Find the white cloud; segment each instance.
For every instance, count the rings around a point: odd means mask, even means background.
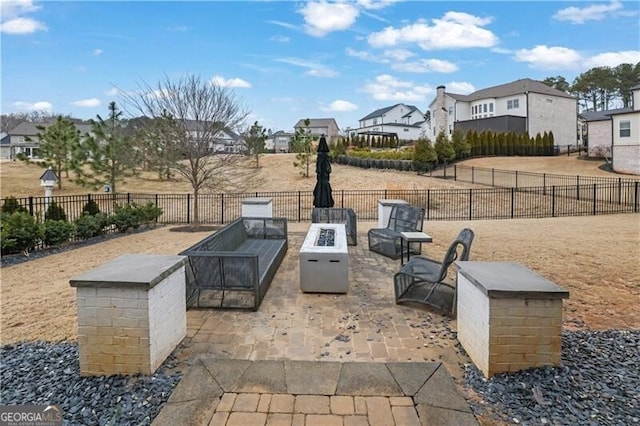
[[[286,36],[279,35],[275,35],[270,38],[270,41],[282,43],[286,43],[290,42],[290,38]]]
[[[121,92],[115,87],[113,87],[105,91],[105,95],[109,96],[111,97],[116,96]]]
[[[573,24],[583,24],[588,21],[595,20],[603,20],[621,10],[624,7],[620,1],[613,1],[608,4],[592,4],[582,8],[573,6],[559,10],[553,17],[560,21],[567,21]]]
[[[331,32],[345,30],[354,24],[359,13],[358,9],[352,5],[347,3],[329,3],[323,0],[318,2],[309,2],[298,11],[303,15],[305,23],[305,29],[308,34],[317,37],[321,37]]]
[[[407,72],[422,73],[432,72],[447,73],[458,71],[458,66],[448,61],[436,59],[423,59],[418,61],[399,63],[392,63],[391,68],[397,71]]]
[[[314,68],[316,69],[311,69],[304,73],[307,75],[315,77],[327,78],[331,78],[335,77],[339,75],[336,71],[326,68]]]
[[[306,70],[305,75],[328,78],[334,77],[338,75],[337,72],[324,65],[298,58],[290,57],[286,58],[281,58],[275,59],[276,62],[280,62],[300,67],[308,69]]]
[[[50,111],[54,108],[51,103],[45,101],[41,101],[33,103],[19,101],[14,103],[14,107],[19,110],[28,111]]]
[[[538,45],[531,49],[521,49],[516,51],[514,59],[519,62],[526,62],[533,68],[550,70],[573,69],[578,68],[583,61],[583,57],[575,50],[568,48],[555,46],[549,47],[545,45]]]
[[[348,47],[346,50],[347,55],[353,57],[366,61],[378,63],[389,63],[397,61],[402,62],[406,61],[409,58],[416,55],[407,49],[394,49],[386,50],[381,53],[373,53],[366,51],[358,51]]]
[[[239,78],[226,79],[222,76],[216,74],[211,80],[212,83],[216,84],[221,87],[240,88],[249,88],[253,86],[248,82]]]
[[[640,50],[634,50],[630,51],[608,52],[599,54],[586,59],[584,65],[586,68],[590,68],[603,66],[614,67],[623,63],[628,63],[635,64],[640,62]]]
[[[324,111],[329,112],[344,112],[356,110],[358,109],[358,106],[350,102],[342,100],[335,100],[330,104],[326,107],[320,108]]]
[[[16,35],[25,34],[30,34],[35,32],[39,30],[47,30],[46,26],[40,22],[30,18],[14,18],[16,19],[9,20],[0,24],[0,32],[3,33]]]
[[[72,102],[70,103],[74,106],[81,107],[92,108],[100,106],[101,103],[99,99],[95,98],[88,98],[90,99],[85,99]]]
[[[297,30],[300,29],[296,25],[281,21],[273,20],[272,20],[267,21],[267,22],[281,27],[293,30]]]
[[[449,82],[446,86],[447,92],[459,94],[468,94],[472,93],[476,91],[475,87],[471,83],[465,82]]]
[[[101,49],[95,49],[94,51],[93,49],[92,56],[100,56],[103,52],[103,50]]]
[[[2,20],[0,24],[0,32],[14,35],[23,34],[29,34],[41,30],[45,30],[48,28],[42,23],[29,17],[23,16],[41,9],[30,0],[2,0],[0,3],[0,16]]]
[[[498,37],[483,27],[491,23],[492,19],[478,17],[466,13],[449,11],[440,19],[433,19],[430,26],[428,21],[422,19],[414,23],[400,28],[388,27],[379,32],[370,34],[367,39],[370,45],[377,47],[393,46],[403,43],[414,43],[425,50],[450,49],[456,49],[476,47],[492,47],[498,43]]]
[[[357,0],[358,5],[365,9],[372,10],[377,10],[385,8],[394,4],[401,0]]]
[[[361,91],[370,95],[376,100],[389,101],[424,102],[429,94],[435,91],[428,85],[423,85],[417,84],[411,81],[401,81],[392,76],[387,74],[383,74],[376,77],[375,81],[366,83]]]

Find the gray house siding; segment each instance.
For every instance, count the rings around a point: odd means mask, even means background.
[[[455,129],[460,129],[466,132],[467,131],[474,130],[477,132],[481,132],[486,130],[490,130],[496,132],[509,132],[524,133],[526,130],[526,117],[508,116],[491,117],[474,120],[459,121],[455,123]]]

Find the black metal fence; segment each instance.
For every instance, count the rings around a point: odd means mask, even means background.
[[[474,183],[491,184],[493,188],[402,190],[334,190],[333,195],[337,207],[353,208],[359,220],[378,220],[378,201],[382,199],[403,199],[411,204],[426,207],[426,220],[476,220],[522,218],[536,218],[624,213],[636,213],[640,211],[640,180],[579,177],[552,175],[537,176],[533,173],[496,171],[491,169],[465,168],[457,166],[452,172],[455,179]],[[93,194],[70,196],[55,196],[48,200],[43,197],[18,198],[18,202],[28,210],[31,215],[42,219],[48,205],[53,201],[65,210],[68,220],[73,220],[82,214],[83,207],[91,200],[96,202],[102,212],[113,213],[115,205],[133,203],[142,204],[150,202],[164,210],[157,222],[167,224],[188,224],[194,222],[195,204],[192,194]],[[230,222],[241,216],[243,199],[250,197],[271,197],[273,205],[273,216],[284,217],[291,221],[310,221],[313,204],[313,191],[290,191],[286,192],[264,192],[200,195],[198,199],[198,210],[199,222],[205,224],[222,224]],[[542,178],[542,184],[524,186],[523,180],[529,184],[533,183]]]

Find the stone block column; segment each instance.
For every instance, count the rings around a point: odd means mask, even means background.
[[[250,197],[242,200],[242,217],[262,217],[273,218],[273,205],[271,197]]]
[[[457,317],[458,339],[478,368],[488,377],[501,372],[510,372],[548,365],[553,366],[559,365],[561,357],[562,307],[562,299],[570,297],[568,291],[549,281],[520,264],[509,262],[469,262],[457,261]]]
[[[70,280],[71,286],[78,288],[76,292],[80,365],[81,375],[142,374],[153,374],[186,335],[185,266],[188,258],[184,256],[127,254]]]

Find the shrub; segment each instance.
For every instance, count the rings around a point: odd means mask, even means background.
[[[51,221],[49,220],[58,221],[67,221],[67,217],[65,212],[63,208],[53,201],[49,206],[45,214],[45,221]]]
[[[130,228],[135,229],[139,228],[141,224],[141,220],[139,212],[134,203],[131,204],[119,205],[115,207],[114,213],[111,217],[110,222],[116,226],[117,231],[124,233]]]
[[[82,239],[87,239],[99,235],[102,229],[100,218],[98,215],[94,216],[86,213],[74,220],[75,230],[75,234],[77,238]]]
[[[9,196],[4,199],[4,202],[0,210],[2,212],[11,214],[17,211],[22,212],[27,212],[27,209],[19,204],[19,203],[15,197]]]
[[[100,211],[98,204],[93,200],[89,200],[84,206],[81,213],[86,214],[84,213],[94,216],[101,212]]]
[[[63,220],[49,220],[44,222],[43,229],[43,241],[46,246],[58,246],[68,241],[74,232],[74,225]]]
[[[1,214],[0,222],[0,243],[2,254],[18,253],[24,251],[28,251],[36,245],[42,236],[42,226],[31,216],[25,212],[18,211],[10,214],[6,213]]]
[[[142,224],[146,225],[150,225],[155,222],[157,218],[161,216],[163,212],[161,208],[157,207],[153,202],[150,201],[140,206],[133,206],[138,210],[138,215]]]

